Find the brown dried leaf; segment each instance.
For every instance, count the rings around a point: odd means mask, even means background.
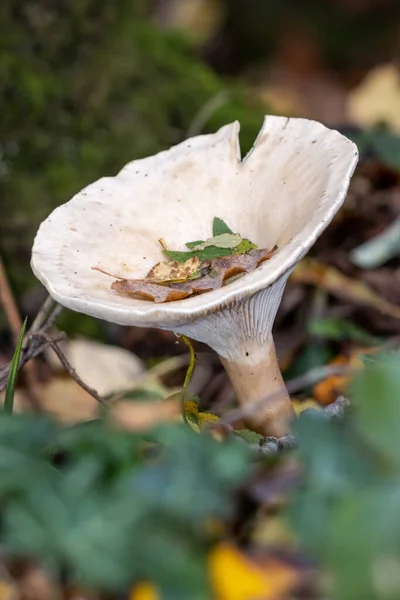
[[[183,299],[188,297],[194,292],[188,291],[175,288],[178,285],[186,285],[184,284],[173,284],[173,288],[168,286],[149,282],[145,280],[125,279],[112,282],[111,288],[120,293],[129,295],[135,298],[153,301],[157,303],[161,303]]]
[[[110,414],[112,422],[122,428],[131,431],[145,431],[157,425],[162,422],[179,421],[181,417],[180,395],[174,395],[165,400],[152,402],[145,400],[144,401],[120,400],[113,405],[110,410]]]
[[[171,284],[171,288],[189,292],[192,294],[195,293],[204,293],[222,287],[222,277],[219,273],[215,277],[209,276],[205,276],[198,280],[177,284]]]
[[[275,245],[271,250],[263,249],[251,250],[248,254],[236,255],[214,259],[211,263],[211,268],[220,275],[222,275],[222,281],[225,281],[234,276],[241,273],[247,273],[254,270],[264,261],[270,259],[277,249]]]
[[[152,283],[162,283],[186,281],[192,278],[201,276],[200,269],[200,260],[198,256],[193,256],[183,263],[180,263],[174,260],[170,261],[163,261],[158,263],[150,270],[145,279]]]
[[[240,255],[233,255],[212,260],[211,263],[204,261],[198,265],[198,270],[202,271],[210,266],[211,272],[215,272],[215,276],[206,275],[195,280],[166,284],[154,283],[147,279],[140,280],[128,279],[114,281],[111,287],[117,292],[130,295],[135,298],[153,301],[157,303],[162,303],[184,299],[194,294],[204,293],[221,287],[228,279],[241,273],[247,273],[252,271],[262,262],[269,259],[278,250],[276,245],[270,250],[265,249],[251,250],[248,254]],[[178,267],[185,266],[178,263]]]

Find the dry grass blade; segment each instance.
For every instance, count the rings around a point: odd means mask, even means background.
[[[322,289],[336,297],[351,303],[361,306],[372,308],[384,315],[389,316],[396,319],[400,319],[400,307],[389,302],[376,293],[366,284],[343,275],[340,271],[333,267],[312,259],[304,259],[297,267],[291,276],[291,280],[297,283],[310,284]]]

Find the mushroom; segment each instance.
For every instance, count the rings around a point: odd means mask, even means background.
[[[86,187],[65,204],[55,209],[41,225],[35,238],[32,254],[32,269],[56,301],[73,310],[123,325],[154,327],[170,330],[207,344],[217,352],[230,378],[239,402],[243,406],[253,401],[258,410],[248,411],[247,426],[263,434],[279,437],[288,432],[294,412],[278,365],[272,334],[272,327],[288,277],[298,261],[303,257],[334,216],[344,200],[358,157],[357,147],[343,135],[316,122],[304,119],[267,116],[252,149],[242,161],[240,155],[238,122],[226,125],[214,134],[196,136],[154,156],[130,162],[114,177],[104,177]],[[276,253],[254,271],[219,289],[182,300],[159,304],[122,295],[111,289],[110,279],[90,267],[96,266],[125,278],[142,278],[162,257],[159,239],[164,238],[170,248],[183,251],[188,240],[210,238],[211,223],[215,216],[222,218],[230,228],[264,248],[278,247]],[[265,397],[264,405],[255,401]]]

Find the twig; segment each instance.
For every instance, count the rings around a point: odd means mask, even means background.
[[[72,366],[65,355],[62,351],[57,342],[45,332],[41,331],[35,335],[45,340],[49,346],[53,349],[56,354],[66,370],[69,374],[80,386],[100,403],[106,405],[105,401],[98,393],[98,392],[86,384],[80,377],[76,371]]]
[[[35,318],[28,332],[25,341],[26,345],[31,336],[38,330],[43,329],[47,330],[54,324],[55,320],[62,309],[61,305],[57,305],[55,309],[52,314],[57,311],[54,319],[50,323],[49,313],[52,308],[54,304],[54,300],[51,296],[47,296],[47,297]]]
[[[37,357],[49,346],[48,342],[44,341],[38,341],[35,336],[32,340],[35,343],[31,343],[21,354],[19,365],[19,370],[29,361]],[[4,390],[7,384],[10,368],[11,362],[0,369],[0,392]],[[58,343],[65,339],[65,333],[61,332],[62,333],[57,334],[53,339]]]

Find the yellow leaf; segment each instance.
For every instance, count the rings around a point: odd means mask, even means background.
[[[368,73],[366,77],[356,89],[349,95],[348,108],[349,115],[352,121],[359,126],[368,128],[383,122],[388,125],[391,130],[395,132],[400,132],[400,74],[398,69],[392,64],[385,64],[377,67]]]
[[[228,544],[220,544],[211,552],[209,559],[210,577],[216,600],[276,600],[292,588],[297,579],[296,573],[290,568],[282,563],[272,559],[262,566],[252,561],[234,547]]]
[[[310,398],[300,401],[296,399],[292,399],[292,404],[295,411],[296,415],[299,415],[306,410],[311,409],[317,410],[321,410],[321,406],[312,398]]]
[[[189,400],[191,401],[185,401],[185,412],[191,415],[196,416],[199,414],[198,405],[196,401]]]
[[[154,283],[163,283],[180,282],[195,278],[200,276],[200,260],[197,256],[193,256],[183,263],[179,263],[174,260],[159,262],[150,270],[146,277],[146,281]]]
[[[161,600],[161,599],[155,587],[148,583],[141,583],[135,587],[132,591],[130,595],[129,600]]]
[[[219,421],[219,417],[213,414],[205,412],[199,412],[197,417],[198,419],[198,423],[200,427],[200,429],[202,429],[206,427]]]

